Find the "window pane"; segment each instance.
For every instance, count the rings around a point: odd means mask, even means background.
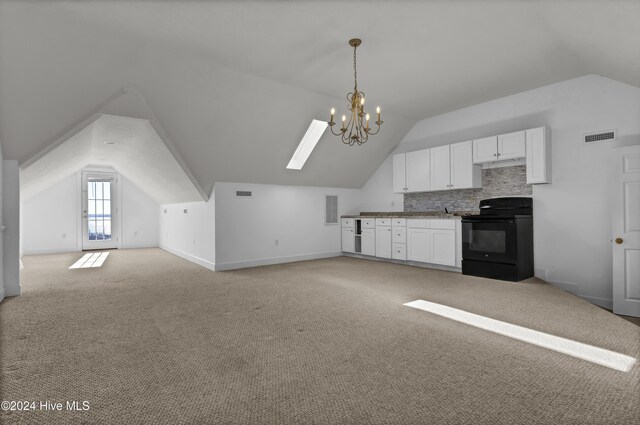
[[[101,220],[96,222],[96,229],[97,237],[96,239],[100,240],[104,239],[104,228],[103,221]]]
[[[88,199],[95,199],[95,182],[88,182]]]
[[[104,214],[105,218],[110,218],[111,216],[111,202],[109,201],[104,201]]]
[[[96,212],[95,205],[95,201],[91,200],[88,203],[88,218],[90,218],[90,219],[95,217],[95,210]]]
[[[97,201],[96,204],[96,218],[102,218],[103,214],[103,205],[102,201]]]
[[[104,182],[104,199],[111,199],[111,183],[109,180],[108,182]]]
[[[103,188],[102,182],[96,182],[96,199],[102,199],[102,193],[103,195],[102,186]]]
[[[110,240],[111,238],[111,220],[105,220],[104,223],[104,239]]]
[[[96,222],[93,220],[89,220],[88,222],[88,226],[89,240],[95,240],[96,238]]]

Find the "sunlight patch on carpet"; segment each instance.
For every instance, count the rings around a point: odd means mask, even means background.
[[[108,256],[110,252],[96,252],[94,253],[88,253],[86,254],[71,266],[70,265],[69,269],[87,268],[96,268],[101,267]]]
[[[619,371],[628,372],[637,360],[632,357],[608,350],[568,339],[508,323],[443,305],[422,300],[416,300],[403,305],[422,310],[450,319],[492,332],[565,354],[611,368]]]

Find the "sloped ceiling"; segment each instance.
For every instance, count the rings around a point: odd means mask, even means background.
[[[2,1],[0,5],[0,137],[5,157],[25,163],[59,139],[122,86],[137,87],[174,146],[176,159],[182,160],[204,192],[209,193],[215,181],[350,187],[361,187],[416,120],[593,72],[640,87],[640,1],[565,1],[543,2],[505,1],[402,2],[386,1],[297,2],[282,1],[200,2],[168,1],[34,2]],[[364,40],[358,52],[359,87],[365,91],[370,105],[381,104],[385,123],[380,134],[361,147],[346,147],[326,133],[302,171],[285,170],[287,162],[312,119],[326,119],[329,108],[345,109],[345,94],[352,86],[352,52],[345,42],[356,35]]]
[[[26,200],[57,182],[87,166],[108,166],[114,168],[137,185],[160,204],[169,203],[199,201],[205,199],[169,151],[148,120],[128,117],[109,115],[100,115],[87,126],[21,169],[21,199]]]

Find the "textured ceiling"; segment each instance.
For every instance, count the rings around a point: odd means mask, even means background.
[[[640,1],[450,1],[418,2],[369,1],[316,2],[304,1],[225,2],[175,1],[21,2],[0,0],[0,136],[5,157],[24,163],[65,134],[124,85],[137,88],[174,145],[174,153],[207,194],[216,181],[351,187],[360,187],[418,119],[594,72],[640,87]],[[354,35],[364,39],[358,53],[359,85],[372,105],[381,104],[385,123],[380,134],[361,147],[346,147],[330,135],[325,135],[301,172],[285,170],[285,166],[312,119],[326,119],[329,107],[345,108],[344,94],[352,87],[351,51],[345,42]]]

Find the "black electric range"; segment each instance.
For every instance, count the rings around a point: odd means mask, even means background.
[[[534,275],[533,249],[533,212],[532,197],[505,197],[480,200],[480,215],[462,217],[462,274],[512,281],[519,281]]]

